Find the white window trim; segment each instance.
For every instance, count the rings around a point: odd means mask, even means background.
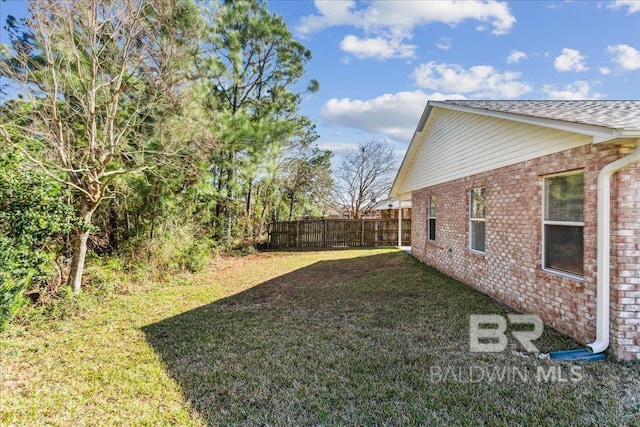
[[[435,242],[435,239],[431,239],[430,237],[431,233],[431,219],[435,219],[437,223],[436,216],[432,214],[432,201],[433,199],[433,204],[437,203],[437,200],[435,195],[429,195],[427,201],[427,241],[431,242]]]
[[[486,218],[472,218],[471,216],[473,199],[472,195],[474,190],[478,189],[487,188],[480,185],[480,187],[474,187],[469,190],[469,194],[468,223],[468,250],[473,253],[478,254],[484,255],[486,252],[486,224],[485,227],[485,251],[482,251],[472,248],[472,222],[482,222],[486,223]],[[486,215],[486,192],[485,194],[485,217]]]
[[[580,222],[576,221],[555,221],[545,220],[546,207],[547,201],[545,180],[551,178],[562,176],[566,176],[582,174],[584,175],[584,170],[574,170],[572,171],[542,176],[542,228],[541,232],[542,240],[542,253],[541,251],[542,262],[541,266],[543,271],[559,276],[581,281],[584,281],[584,275],[579,275],[546,267],[547,262],[546,255],[546,238],[545,225],[577,226],[583,227],[583,234],[584,232],[584,221]]]

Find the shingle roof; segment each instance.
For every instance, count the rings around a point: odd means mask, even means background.
[[[496,101],[450,100],[443,103],[464,107],[506,113],[584,124],[624,130],[640,130],[640,101],[633,100],[613,101],[593,101],[558,101],[544,100],[522,101],[515,100],[509,101]]]

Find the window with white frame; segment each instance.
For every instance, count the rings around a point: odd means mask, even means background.
[[[428,241],[435,241],[436,237],[436,195],[432,195],[428,197]]]
[[[543,265],[545,269],[577,276],[583,276],[583,232],[584,224],[583,220],[584,202],[584,172],[544,177],[543,259]]]
[[[469,228],[469,250],[477,252],[485,253],[485,187],[475,188],[470,191]]]

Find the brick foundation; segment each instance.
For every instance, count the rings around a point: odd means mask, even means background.
[[[634,147],[610,144],[589,145],[414,191],[412,195],[412,252],[415,257],[450,276],[491,296],[522,312],[540,315],[546,324],[584,344],[595,340],[596,269],[596,186],[598,173],[604,165],[630,152]],[[627,360],[640,358],[640,166],[634,165],[615,174],[612,189],[612,221],[611,320],[611,346],[616,358]],[[579,280],[542,270],[542,184],[544,176],[580,169],[584,171],[585,193],[584,226],[584,278]],[[486,188],[486,253],[479,254],[468,251],[468,229],[469,189],[482,186]],[[436,242],[427,241],[427,199],[429,195],[437,196]]]

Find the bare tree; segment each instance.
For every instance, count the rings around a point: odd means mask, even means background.
[[[32,117],[29,125],[22,128],[21,132],[42,143],[41,153],[26,153],[34,163],[38,164],[50,177],[63,183],[77,196],[77,214],[81,224],[75,232],[69,284],[76,293],[80,290],[93,214],[104,197],[111,182],[117,176],[151,168],[174,148],[149,139],[149,129],[158,113],[164,109],[163,93],[181,87],[180,79],[172,80],[170,89],[157,80],[162,74],[161,66],[171,63],[171,54],[157,41],[168,28],[162,14],[173,12],[166,6],[172,3],[159,0],[33,0],[28,2],[29,17],[22,27],[16,22],[9,22],[10,46],[0,46],[0,76],[10,79],[31,106]],[[192,1],[184,0],[172,4],[188,5]],[[156,64],[159,57],[166,59],[166,64]],[[5,139],[9,141],[8,132],[2,132]]]
[[[348,152],[338,168],[334,172],[334,187],[333,196],[340,208],[346,210],[350,218],[360,218],[368,213],[376,202],[386,197],[391,187],[397,168],[392,149],[385,141],[371,141],[362,144]]]

